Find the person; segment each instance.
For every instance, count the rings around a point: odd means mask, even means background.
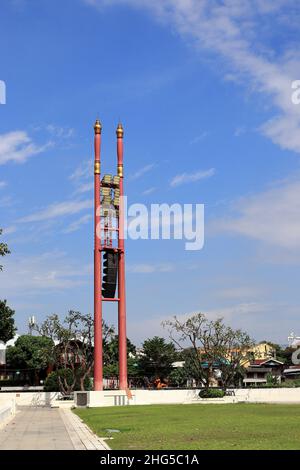
[[[159,390],[163,388],[165,388],[168,386],[163,382],[162,382],[160,378],[156,378],[154,382],[154,384],[156,388],[157,389]]]

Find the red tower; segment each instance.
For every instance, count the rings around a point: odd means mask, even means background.
[[[94,140],[95,149],[94,182],[95,192],[94,213],[94,390],[99,391],[103,389],[103,362],[102,339],[102,303],[107,301],[118,302],[118,328],[119,350],[119,387],[122,391],[127,389],[127,346],[126,323],[125,264],[124,222],[123,151],[123,140],[124,132],[121,123],[117,128],[117,176],[105,175],[101,178],[100,152],[101,148],[101,134],[102,128],[100,123],[97,119],[94,128],[95,133]],[[117,285],[117,298],[115,294]]]

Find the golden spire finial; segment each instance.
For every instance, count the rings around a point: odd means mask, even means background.
[[[94,128],[95,134],[101,134],[102,128],[102,126],[99,119],[97,119],[95,123]]]
[[[123,138],[124,134],[124,130],[122,124],[120,123],[119,122],[116,133],[118,138]]]

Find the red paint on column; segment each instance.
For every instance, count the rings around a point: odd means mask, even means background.
[[[103,390],[103,362],[102,339],[102,286],[101,263],[101,233],[100,226],[101,222],[100,213],[100,161],[101,135],[101,123],[97,120],[94,127],[95,132],[94,143],[95,155],[94,178],[94,250],[94,390],[97,391]]]
[[[128,388],[127,372],[127,345],[126,322],[126,303],[125,280],[125,257],[124,234],[124,203],[123,198],[124,194],[123,179],[123,138],[124,132],[121,124],[119,124],[117,130],[117,146],[118,168],[118,174],[120,177],[120,195],[119,218],[119,224],[118,241],[119,255],[118,278],[118,295],[119,299],[118,306],[118,326],[119,348],[119,389],[124,390]]]

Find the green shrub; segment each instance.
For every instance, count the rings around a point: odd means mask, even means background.
[[[45,385],[44,388],[46,392],[51,392],[60,391],[58,377],[66,378],[67,380],[68,385],[72,386],[73,378],[73,374],[71,370],[69,369],[62,369],[60,370],[51,372],[47,377],[45,381]],[[84,382],[85,391],[86,390],[91,390],[91,380],[88,376]],[[78,378],[74,390],[80,390],[80,382]]]
[[[44,388],[45,392],[59,392],[58,373],[57,371],[53,372],[50,372],[45,381],[45,385]]]
[[[289,380],[281,383],[281,387],[286,388],[296,388],[300,387],[300,379],[297,379],[293,380]]]
[[[269,389],[278,388],[299,388],[300,386],[300,380],[298,379],[294,379],[296,380],[291,380],[284,382],[278,383],[274,385],[272,384],[265,383],[257,385],[253,384],[250,385],[246,388],[256,389],[260,389],[271,388]]]
[[[273,383],[275,384],[270,383],[265,383],[267,384],[263,384],[262,383],[261,388],[271,388],[269,389],[276,388],[280,388],[283,386],[279,383]]]
[[[212,388],[207,388],[209,389],[204,389],[199,392],[199,397],[204,399],[209,398],[222,398],[226,395],[225,394],[224,390],[220,389]]]

